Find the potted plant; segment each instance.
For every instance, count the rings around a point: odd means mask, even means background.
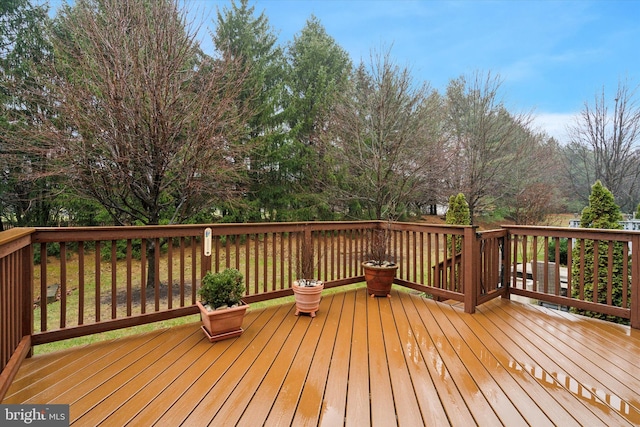
[[[324,285],[322,281],[312,278],[314,273],[313,252],[312,238],[310,232],[305,234],[304,239],[298,260],[298,279],[294,281],[292,285],[296,306],[296,316],[302,313],[309,313],[312,318],[315,317],[321,299],[321,295]]]
[[[227,269],[217,273],[208,272],[203,278],[198,293],[200,300],[196,302],[200,310],[203,324],[202,329],[210,342],[239,336],[243,332],[242,325],[244,316],[249,305],[241,301],[245,291],[242,274],[237,269]]]
[[[382,296],[390,297],[390,292],[398,267],[396,263],[392,261],[387,252],[390,236],[390,225],[386,228],[372,230],[370,252],[368,260],[363,262],[362,265],[365,275],[365,280],[367,284],[367,292],[371,297]]]

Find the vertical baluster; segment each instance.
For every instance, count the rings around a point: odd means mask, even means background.
[[[161,243],[159,238],[154,239],[154,295],[155,311],[158,312],[160,308],[160,261]]]
[[[196,236],[192,236],[191,241],[191,305],[195,304],[196,300],[197,286],[197,245]]]
[[[141,268],[140,294],[141,315],[146,313],[146,286],[147,280],[146,276],[147,260],[147,239],[143,238],[141,241],[141,260],[140,264]]]
[[[66,299],[67,285],[67,248],[65,242],[60,242],[60,289],[59,287],[60,295],[60,327],[61,329],[66,327],[67,298]]]
[[[622,287],[622,298],[621,305],[624,309],[629,307],[628,295],[629,293],[629,277],[630,275],[628,262],[629,258],[629,246],[628,242],[624,242],[623,249]]]
[[[42,332],[47,331],[47,250],[46,243],[41,243],[40,246],[40,312],[41,314],[40,329]]]
[[[279,261],[280,268],[280,280],[279,289],[284,289],[285,277],[285,237],[282,231],[279,234],[280,262]]]
[[[95,310],[94,314],[96,322],[100,322],[101,316],[101,268],[100,270],[101,262],[100,256],[101,250],[101,242],[96,240],[95,245],[94,261],[95,281],[95,294],[94,292],[95,300]]]
[[[613,305],[613,275],[614,253],[614,245],[618,242],[610,241],[608,243],[608,258],[607,281],[607,286],[606,293],[607,291],[606,300],[608,305]]]
[[[528,262],[527,257],[528,257],[527,244],[527,236],[523,234],[522,239],[522,260],[523,270],[522,272],[523,284],[526,284],[527,276],[527,266]],[[524,286],[525,288],[526,290],[526,286]]]
[[[250,270],[251,248],[251,235],[247,233],[244,246],[245,258],[245,272],[246,294],[249,295],[250,293]]]
[[[220,270],[220,242],[221,236],[218,235],[214,236],[214,243],[213,248],[214,252],[214,256],[210,258],[215,259],[214,266],[212,266],[210,270],[212,271],[219,272]]]
[[[269,233],[262,233],[263,251],[263,276],[262,274],[263,279],[263,283],[262,292],[268,292],[268,262],[269,258],[268,243],[268,239]]]
[[[225,246],[226,258],[226,268],[231,268],[231,241],[233,238],[233,236],[229,234],[227,235],[226,236]]]
[[[573,262],[573,239],[569,238],[567,240],[567,267],[568,265],[567,272],[567,297],[573,298],[573,274],[572,270]]]
[[[593,279],[592,283],[593,291],[593,297],[592,302],[598,302],[599,300],[598,295],[599,297],[599,241],[594,239],[593,250]]]
[[[78,243],[78,292],[79,296],[78,305],[78,325],[84,325],[85,295],[85,265],[84,242],[82,241]]]
[[[128,238],[127,242],[126,253],[126,295],[127,315],[129,318],[132,314],[132,251],[132,240]]]
[[[277,289],[277,259],[276,255],[277,251],[276,252],[277,244],[277,235],[274,231],[271,235],[272,236],[271,245],[271,257],[272,266],[271,279],[272,283],[271,286],[271,290],[274,291]]]
[[[173,309],[173,238],[168,238],[167,245],[167,309]]]
[[[185,271],[186,267],[185,256],[185,237],[181,235],[180,240],[180,263],[179,261],[180,269],[180,307],[185,307]]]
[[[336,240],[336,236],[334,231],[330,231],[329,238],[329,251],[330,263],[329,261],[330,267],[330,272],[327,278],[329,280],[335,280],[336,276],[335,244]],[[339,237],[338,240],[339,243]]]
[[[111,243],[111,318],[114,319],[117,317],[117,244],[116,240],[112,240]]]
[[[235,236],[235,267],[239,272],[240,270],[240,255],[241,251],[240,246],[241,235],[237,234]]]

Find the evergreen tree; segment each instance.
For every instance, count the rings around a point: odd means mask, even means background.
[[[283,143],[286,133],[283,127],[282,104],[284,61],[282,49],[276,44],[277,38],[264,13],[256,16],[255,8],[248,5],[248,0],[240,0],[239,4],[232,0],[230,8],[225,8],[217,13],[217,25],[213,40],[218,50],[239,59],[248,71],[240,97],[240,102],[246,104],[251,114],[248,124],[247,140],[242,142],[251,146],[248,162],[248,189],[245,201],[248,205],[241,209],[225,208],[225,221],[241,222],[254,220],[277,219],[277,212],[286,210],[286,178],[279,166],[288,153],[283,148]]]
[[[450,196],[448,209],[445,218],[445,223],[453,225],[471,225],[471,219],[469,206],[463,193],[459,193],[455,196]],[[457,239],[455,246],[455,251],[451,251],[457,253],[461,252],[463,243],[461,239]],[[451,247],[451,236],[448,236],[448,247]]]
[[[290,130],[287,145],[283,150],[285,157],[279,166],[287,179],[287,195],[290,204],[288,211],[290,217],[284,219],[330,219],[331,209],[323,193],[328,184],[334,181],[332,169],[326,166],[330,163],[322,143],[322,135],[326,132],[331,112],[335,105],[337,97],[345,90],[351,68],[351,62],[348,55],[327,32],[315,16],[311,16],[307,21],[305,26],[294,38],[293,42],[288,45],[287,54],[286,82],[287,86],[284,109],[287,125]]]
[[[449,201],[449,206],[445,218],[445,223],[455,225],[471,225],[471,220],[470,215],[469,206],[463,193],[459,193],[454,196],[450,196]]]
[[[46,27],[49,22],[47,5],[34,5],[30,0],[5,0],[0,3],[0,84],[0,232],[5,221],[17,226],[43,226],[56,225],[60,209],[55,197],[61,190],[56,179],[47,175],[46,170],[48,160],[44,151],[27,152],[24,148],[28,144],[41,147],[37,141],[16,139],[14,135],[17,130],[35,128],[41,124],[34,116],[34,111],[45,111],[46,107],[24,96],[37,84],[34,78],[34,72],[50,54],[51,49],[46,36]]]
[[[580,278],[583,277],[583,300],[592,302],[607,303],[607,285],[609,273],[609,247],[613,244],[612,275],[612,302],[614,306],[622,307],[623,287],[623,242],[598,241],[598,260],[595,259],[595,242],[591,240],[584,240],[584,264],[580,263],[580,245],[574,247],[572,257],[572,298],[580,298]],[[581,220],[581,227],[586,228],[609,229],[622,229],[620,223],[622,216],[619,208],[614,201],[614,196],[600,181],[596,181],[589,197],[589,205],[583,209]],[[572,311],[586,316],[604,319],[621,323],[627,323],[627,320],[579,309],[572,309]],[[597,281],[597,298],[594,298],[594,281]],[[597,263],[598,276],[594,278],[594,267]],[[630,289],[629,287],[626,301],[630,301]]]

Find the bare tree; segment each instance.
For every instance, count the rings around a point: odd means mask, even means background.
[[[343,162],[345,179],[337,197],[351,205],[358,204],[370,212],[370,216],[379,219],[396,217],[421,187],[432,176],[437,175],[435,160],[439,148],[440,124],[440,97],[426,84],[414,85],[409,69],[395,65],[388,50],[382,53],[373,51],[369,66],[362,64],[353,73],[351,89],[337,106],[331,122],[331,143],[336,152],[336,158]]]
[[[235,62],[223,57],[213,59],[202,54],[195,39],[196,30],[186,20],[185,11],[179,9],[177,0],[78,0],[73,7],[65,7],[58,16],[52,38],[55,60],[40,78],[43,91],[30,96],[39,96],[55,109],[53,115],[39,115],[30,135],[14,138],[18,144],[31,144],[32,150],[49,159],[48,165],[58,167],[47,172],[67,177],[66,184],[79,195],[95,199],[106,208],[119,224],[157,224],[161,221],[176,223],[239,191],[238,171],[243,167],[243,146],[233,143],[245,131],[242,111],[236,102],[244,74]]]
[[[524,148],[519,150],[520,154],[513,162],[507,176],[503,178],[499,193],[491,198],[498,201],[504,212],[518,224],[534,225],[543,223],[548,214],[558,212],[561,206],[560,183],[558,179],[562,171],[561,163],[558,159],[559,148],[557,142],[543,132],[536,132],[523,127],[515,138]]]
[[[522,130],[529,126],[530,118],[529,114],[510,114],[499,97],[501,82],[500,78],[489,73],[476,72],[470,79],[463,76],[451,81],[447,89],[446,102],[449,163],[447,181],[451,194],[463,193],[466,197],[469,205],[472,221],[483,204],[501,197],[504,193],[506,182],[531,141]]]
[[[57,17],[51,39],[54,49],[54,60],[38,78],[41,91],[25,95],[50,108],[33,111],[33,124],[19,129],[27,132],[9,137],[17,149],[26,151],[47,167],[41,174],[63,177],[68,188],[78,196],[97,200],[110,214],[117,224],[142,224],[177,223],[232,197],[241,190],[241,176],[247,145],[235,143],[245,131],[245,115],[238,98],[246,72],[235,61],[223,56],[215,59],[203,55],[195,38],[197,31],[186,21],[186,11],[179,8],[177,0],[78,0],[73,7],[65,6]],[[151,239],[147,247],[149,264],[147,286],[155,284],[154,256],[155,244]]]
[[[638,200],[638,179],[640,175],[640,153],[638,145],[640,141],[640,107],[637,103],[636,92],[638,87],[631,89],[627,81],[620,81],[614,100],[613,113],[609,109],[609,104],[606,100],[604,87],[595,97],[592,105],[586,102],[583,109],[573,125],[569,127],[571,154],[571,160],[578,163],[567,166],[570,180],[577,189],[588,194],[589,186],[599,179],[615,196],[622,209],[633,209]],[[587,179],[578,180],[579,176]]]

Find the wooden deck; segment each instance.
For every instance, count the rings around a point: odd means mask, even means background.
[[[525,304],[499,299],[481,306],[475,315],[465,314],[460,307],[439,303],[405,292],[394,291],[391,299],[367,297],[364,288],[324,296],[317,317],[295,316],[293,303],[250,311],[244,321],[245,332],[241,337],[212,344],[207,341],[197,323],[34,357],[24,363],[3,403],[69,403],[72,425],[94,426],[261,425],[375,425],[382,426],[457,425],[611,426],[640,424],[640,331]]]

